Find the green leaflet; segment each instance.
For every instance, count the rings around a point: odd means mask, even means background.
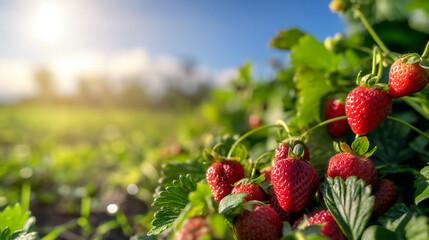
[[[405,240],[400,235],[387,229],[380,226],[378,226],[374,225],[366,229],[362,236],[361,240],[367,240],[380,239],[399,240]]]
[[[0,214],[0,240],[10,240],[17,239],[28,240],[32,240],[37,238],[37,233],[31,231],[34,225],[35,221],[35,217],[30,217],[30,213],[23,210],[20,204],[17,204],[12,207],[9,206],[3,210]]]
[[[416,179],[414,183],[414,187],[416,187],[416,190],[414,194],[415,199],[415,203],[416,205],[420,203],[422,201],[428,198],[429,198],[429,166],[427,166],[422,169],[421,169],[419,174],[416,177]]]
[[[285,50],[291,50],[292,47],[297,44],[300,38],[306,35],[306,34],[301,31],[300,29],[296,28],[290,28],[292,29],[282,30],[284,31],[279,31],[275,37],[271,40],[270,45],[272,47]]]
[[[192,177],[189,174],[185,176],[181,175],[178,180],[173,180],[173,185],[166,188],[165,191],[160,192],[159,196],[155,198],[153,205],[154,206],[160,207],[160,210],[155,213],[154,218],[152,222],[153,227],[148,233],[148,235],[155,235],[160,233],[164,231],[170,227],[175,221],[179,216],[184,208],[185,208],[189,201],[188,197],[189,193],[196,190],[196,184]]]
[[[292,47],[292,53],[290,56],[292,63],[296,66],[306,66],[324,72],[332,72],[338,69],[338,67],[341,61],[341,56],[334,53],[326,49],[324,45],[315,38],[309,35],[307,35],[300,38],[298,44]]]
[[[304,127],[314,122],[320,122],[320,104],[323,97],[330,92],[334,90],[334,88],[326,77],[324,73],[320,71],[311,69],[304,67],[302,67],[297,70],[295,77],[297,83],[297,87],[299,91],[299,103],[297,117],[293,119]]]
[[[323,189],[323,193],[326,206],[330,211],[338,224],[348,239],[355,240],[359,239],[365,228],[370,218],[375,201],[374,196],[371,196],[371,186],[366,186],[364,180],[358,180],[356,176],[351,176],[345,181],[340,177],[336,177],[333,179],[328,177],[327,180],[328,184],[325,185]]]

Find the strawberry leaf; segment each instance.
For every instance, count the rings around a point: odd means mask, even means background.
[[[219,213],[222,214],[227,215],[231,215],[232,212],[234,212],[233,210],[245,202],[244,198],[250,195],[246,193],[238,193],[236,194],[231,194],[225,197],[220,201],[219,206]]]
[[[414,216],[407,224],[405,227],[405,238],[408,240],[414,240],[429,239],[429,232],[428,217],[426,216]]]
[[[402,236],[405,236],[405,227],[412,218],[416,216],[423,215],[423,213],[417,206],[413,205],[409,207],[402,203],[398,203],[393,206],[386,212],[382,216],[377,219],[377,223],[383,226],[387,229],[394,232],[398,233]]]
[[[367,228],[363,234],[361,239],[364,240],[380,239],[399,240],[405,240],[400,235],[385,228],[380,226],[379,226],[374,225],[368,228]]]
[[[251,183],[259,184],[265,181],[265,175],[260,175],[260,176],[252,180],[251,179]]]
[[[300,29],[296,28],[292,28],[287,30],[279,31],[277,34],[271,41],[269,45],[272,47],[279,49],[287,50],[291,50],[292,47],[297,44],[300,38],[306,35],[306,34],[301,31]]]
[[[328,177],[327,180],[328,184],[324,184],[323,192],[325,203],[343,232],[349,240],[357,240],[362,234],[370,218],[375,201],[374,196],[371,196],[371,187],[366,185],[363,180],[358,180],[356,176],[351,176],[344,181],[341,177],[337,177],[334,179]]]
[[[330,82],[326,77],[324,73],[318,70],[314,70],[306,67],[302,67],[297,70],[295,77],[297,84],[299,100],[298,112],[292,123],[297,124],[302,127],[307,127],[309,124],[320,121],[320,103],[322,102],[322,98],[335,89]]]
[[[155,235],[160,233],[171,227],[188,203],[189,201],[188,197],[189,193],[196,190],[196,183],[192,177],[188,174],[187,176],[181,175],[178,180],[174,180],[171,186],[167,187],[165,190],[160,192],[159,196],[154,199],[153,205],[161,208],[154,215],[154,219],[151,224],[154,226],[148,233],[148,235]]]
[[[422,201],[428,198],[429,198],[429,166],[425,166],[416,177],[416,179],[414,183],[414,187],[416,187],[416,190],[414,194],[415,202],[416,205],[420,203]]]
[[[422,68],[427,69],[429,69],[429,61],[426,59],[422,59],[419,64]]]
[[[358,155],[362,155],[366,153],[369,148],[369,142],[367,138],[368,137],[359,137],[352,143],[351,147],[352,151]]]
[[[291,48],[292,53],[290,56],[292,63],[296,66],[307,66],[307,67],[325,72],[334,72],[338,67],[341,61],[342,57],[326,49],[323,43],[320,42],[315,38],[309,35],[307,35],[300,38],[298,44],[297,44]]]

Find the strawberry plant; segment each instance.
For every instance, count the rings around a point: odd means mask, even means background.
[[[371,14],[376,3],[372,1],[333,0],[330,6],[332,11],[339,12],[349,19],[350,26],[356,26],[358,20],[367,32],[336,36],[323,42],[296,28],[281,31],[269,42],[272,48],[289,51],[290,65],[278,68],[273,81],[263,82],[257,81],[251,76],[249,63],[243,66],[238,76],[227,89],[214,90],[197,112],[203,116],[199,124],[190,124],[184,130],[197,139],[192,146],[188,146],[190,159],[179,163],[169,161],[162,171],[163,179],[170,179],[170,183],[161,180],[160,191],[153,205],[160,208],[155,215],[149,235],[164,234],[178,240],[185,233],[200,226],[200,239],[429,239],[428,213],[429,181],[428,157],[429,137],[427,123],[429,119],[428,82],[429,44],[427,36],[402,48],[396,47],[391,37],[377,33],[381,28]],[[188,178],[190,188],[177,184]],[[171,171],[172,166],[181,166],[175,171]],[[421,55],[407,51],[423,51]],[[171,185],[172,176],[178,179]],[[217,220],[216,225],[211,222],[212,218]],[[382,19],[386,15],[376,15]]]

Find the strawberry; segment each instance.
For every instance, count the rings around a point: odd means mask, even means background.
[[[304,153],[302,158],[308,161],[310,161],[310,157],[308,149],[305,144],[300,141],[287,141],[289,142],[284,142],[279,145],[275,151],[275,153],[274,164],[280,160],[287,158],[288,158],[289,149],[291,148],[293,149],[297,144],[301,144],[304,148]]]
[[[212,164],[208,169],[206,175],[207,183],[208,183],[216,201],[216,202],[220,202],[224,197],[230,194],[233,188],[233,184],[235,183],[244,177],[244,168],[239,162],[230,160],[225,160]]]
[[[373,185],[377,180],[377,173],[374,165],[372,161],[368,158],[364,156],[356,156],[348,152],[344,152],[334,155],[329,161],[327,171],[327,175],[332,178],[339,176],[345,180],[350,176],[356,176],[360,179],[364,180],[367,185]]]
[[[370,88],[363,86],[358,86],[349,93],[346,100],[346,114],[348,122],[352,130],[355,134],[364,135],[368,133],[380,124],[388,115],[391,109],[392,105],[392,101],[390,97],[386,91],[380,89],[374,88]]]
[[[372,214],[373,217],[379,216],[381,215],[389,208],[395,203],[397,197],[397,193],[395,185],[393,183],[386,179],[379,179],[375,185],[374,189],[375,201],[374,208]]]
[[[325,116],[326,120],[343,116],[346,116],[345,107],[344,103],[339,100],[340,99],[334,99],[332,98],[327,101],[325,105]],[[346,134],[350,128],[350,127],[346,119],[342,120],[341,120],[333,122],[328,124],[328,131],[330,135],[334,138],[338,138]]]
[[[323,209],[318,209],[311,213],[307,216],[308,220],[308,226],[312,225],[325,224],[320,232],[324,235],[333,240],[346,240],[345,236],[342,232],[340,228],[331,214],[329,210]],[[295,230],[303,220],[303,217],[302,217],[296,221],[293,226],[294,231]]]
[[[275,195],[271,195],[269,199],[270,201],[270,207],[274,209],[278,215],[281,222],[286,222],[284,221],[290,222],[292,221],[295,215],[295,214],[285,211],[281,208],[276,195],[274,194]]]
[[[243,184],[245,183],[241,183],[239,184],[233,188],[231,194],[242,193],[246,193],[250,195],[244,198],[247,201],[253,200],[264,201],[266,200],[266,197],[264,193],[259,185],[255,183]]]
[[[265,181],[267,182],[271,182],[271,175],[273,168],[272,166],[268,166],[266,167],[261,171],[261,175],[264,175],[265,177]]]
[[[289,212],[299,212],[304,209],[309,200],[312,198],[318,187],[318,175],[309,162],[292,157],[277,162],[272,172],[272,181],[274,188],[274,190],[281,208]]]
[[[174,237],[175,240],[196,240],[205,235],[211,234],[211,230],[207,222],[207,221],[206,217],[202,216],[196,216],[186,220],[181,227]]]
[[[258,127],[262,125],[262,121],[259,117],[258,115],[253,114],[251,115],[250,116],[248,122],[250,128],[253,129]]]
[[[400,58],[393,63],[390,69],[389,78],[389,95],[393,98],[398,98],[418,92],[422,90],[429,82],[429,78],[426,70],[419,65],[420,60],[411,64],[404,63],[404,58]]]
[[[258,205],[254,204],[252,207],[252,211],[245,210],[238,216],[234,220],[234,231],[238,240],[258,240],[262,239],[269,240],[275,240],[280,239],[281,236],[282,224],[275,210],[268,206],[264,205]]]
[[[377,147],[374,147],[371,151],[367,152],[370,144],[367,137],[359,137],[352,143],[351,147],[346,143],[342,143],[334,145],[336,149],[339,153],[330,158],[327,168],[327,173],[328,177],[334,178],[339,175],[344,180],[351,176],[358,176],[356,177],[365,181],[367,185],[372,185],[376,183],[377,179],[377,172],[373,163],[369,158],[375,151]]]

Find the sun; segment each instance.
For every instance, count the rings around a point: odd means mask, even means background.
[[[54,42],[59,39],[62,33],[63,29],[63,24],[64,18],[62,10],[57,6],[51,3],[45,3],[40,6],[36,14],[36,17],[34,23],[34,31],[37,37],[47,42]]]

